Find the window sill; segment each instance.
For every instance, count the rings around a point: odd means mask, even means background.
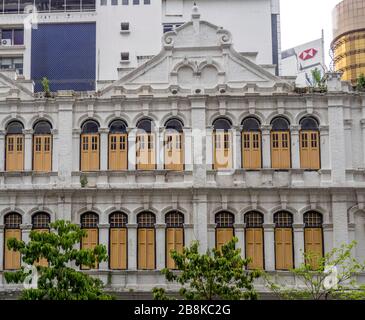
[[[130,30],[120,30],[120,34],[124,34],[122,35],[126,34],[130,34]]]
[[[120,64],[121,64],[125,65],[130,64],[131,61],[129,60],[120,60]]]

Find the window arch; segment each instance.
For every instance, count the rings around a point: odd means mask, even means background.
[[[232,169],[232,133],[231,128],[232,124],[228,119],[222,118],[217,118],[213,123],[214,133],[213,131],[214,157],[213,170],[228,169]]]
[[[32,227],[33,231],[35,231],[39,233],[49,233],[50,231],[50,216],[48,213],[44,212],[37,212],[39,213],[35,213],[32,217]],[[37,266],[41,266],[45,267],[48,266],[48,262],[46,258],[41,258],[34,264]]]
[[[99,215],[93,212],[87,212],[81,215],[81,227],[86,233],[81,242],[81,248],[84,249],[93,249],[98,245],[99,239],[98,227],[99,221]],[[82,267],[80,268],[85,270],[90,268],[86,266],[85,266],[80,266]],[[96,262],[94,268],[97,269],[98,267],[98,262]]]
[[[52,132],[51,134],[52,127],[49,122],[44,120],[39,120],[41,121],[36,122],[34,126],[33,145],[33,170],[37,172],[50,172],[52,169]]]
[[[137,123],[137,128],[138,130],[136,138],[136,146],[137,166],[137,170],[154,170],[156,167],[156,163],[155,136],[153,132],[153,123],[150,119],[144,118]]]
[[[255,269],[264,270],[264,233],[263,228],[264,218],[262,214],[258,212],[254,211],[245,214],[244,219],[246,227],[245,232],[246,258],[251,258],[252,261],[248,264],[248,269]]]
[[[182,253],[184,245],[184,215],[179,212],[175,211],[166,214],[165,218],[166,228],[166,267],[170,269],[175,269],[176,267],[175,263],[171,256],[171,251],[174,250],[180,253]]]
[[[20,269],[21,265],[21,259],[20,252],[18,251],[9,250],[7,246],[8,239],[14,238],[21,241],[21,231],[20,226],[22,222],[22,216],[16,212],[12,212],[5,215],[4,220],[5,231],[4,234],[4,270],[16,270]]]
[[[294,267],[293,254],[293,232],[292,228],[293,222],[293,218],[292,214],[288,212],[283,211],[277,213],[274,215],[275,231],[275,245],[276,267],[277,270],[289,270]]]
[[[278,117],[273,119],[271,123],[272,127],[271,134],[271,150],[272,164],[272,168],[277,169],[289,169],[291,166],[291,154],[290,125],[286,119],[282,117]]]
[[[19,171],[24,171],[24,137],[23,133],[24,125],[19,121],[11,121],[6,128],[6,147],[5,170],[10,172]]]
[[[128,141],[127,126],[125,122],[121,120],[115,120],[110,124],[109,129],[109,170],[128,170]]]
[[[262,154],[261,150],[262,146],[260,126],[260,122],[256,118],[250,117],[243,120],[242,125],[242,165],[244,169],[260,169],[262,166]]]
[[[300,122],[301,127],[300,136],[300,152],[301,168],[303,169],[320,170],[320,139],[318,123],[314,118],[310,117],[303,117]]]
[[[304,236],[305,244],[305,252],[308,256],[307,263],[311,265],[312,269],[314,270],[318,269],[319,265],[319,261],[323,256],[323,227],[322,229],[323,223],[323,218],[322,214],[314,211],[306,212],[303,217],[305,226],[305,232]]]
[[[155,265],[155,228],[156,218],[154,214],[150,212],[145,212],[138,214],[137,218],[138,228],[138,269],[147,270],[152,270],[156,268]]]
[[[234,216],[232,213],[228,212],[220,212],[215,215],[216,231],[216,248],[217,250],[221,250],[222,246],[229,242],[233,239],[234,235]]]
[[[81,143],[81,162],[80,160],[81,171],[95,171],[99,170],[100,166],[100,145],[99,128],[99,124],[94,120],[87,120],[82,124]]]
[[[128,216],[121,212],[115,212],[109,215],[110,232],[109,259],[110,270],[111,269],[123,270],[127,269],[127,258],[128,254],[127,245],[128,238],[127,231]]]
[[[177,119],[171,119],[166,122],[165,127],[164,150],[165,158],[165,169],[169,170],[184,171],[184,142],[183,125],[181,121]]]

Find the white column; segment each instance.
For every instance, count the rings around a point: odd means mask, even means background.
[[[185,247],[189,247],[195,239],[194,236],[194,225],[192,224],[184,224],[184,245]]]
[[[191,171],[193,170],[192,157],[192,132],[190,128],[185,128],[184,130],[183,128],[184,136],[184,147],[185,167],[185,171]]]
[[[342,193],[332,193],[332,208],[333,230],[333,243],[334,247],[339,247],[343,244],[348,244],[349,240],[348,227],[347,204],[347,195]]]
[[[127,224],[128,232],[128,270],[136,270],[137,268],[137,229],[138,225],[136,224]]]
[[[194,236],[197,241],[199,241],[199,248],[201,253],[205,253],[208,247],[208,233],[207,226],[208,228],[207,209],[207,194],[195,194],[193,201],[193,212],[194,232]]]
[[[166,248],[165,239],[166,225],[162,223],[155,225],[156,233],[156,268],[157,270],[161,270],[166,267],[165,256],[165,246]]]
[[[213,167],[214,158],[213,154],[214,150],[213,131],[213,127],[208,127],[206,130],[206,166],[207,170],[211,170]]]
[[[21,236],[23,241],[27,244],[30,240],[30,233],[32,229],[32,225],[30,224],[22,224],[21,226],[20,224],[21,232]],[[21,261],[21,265],[24,265],[24,263],[25,262]]]
[[[108,140],[109,128],[99,128],[100,140],[100,169],[101,171],[105,171],[108,170]]]
[[[72,152],[73,150],[72,158],[73,162],[72,166],[73,170],[72,171],[76,172],[80,171],[80,141],[81,129],[74,129],[72,133],[73,140],[72,138],[73,143]]]
[[[3,255],[6,246],[4,234],[4,225],[0,226],[0,253],[1,251],[0,258],[0,270],[3,270],[4,260],[4,253]]]
[[[363,155],[362,160],[363,158],[362,164],[362,168],[365,168],[365,119],[362,119],[361,121],[361,125],[362,141],[362,153]],[[365,111],[364,112],[365,114]]]
[[[266,126],[261,126],[262,138],[262,151],[263,163],[263,167],[264,169],[268,169],[271,168],[271,143],[270,138],[271,126],[269,125],[264,125]]]
[[[329,130],[328,126],[320,126],[320,139],[321,147],[320,152],[321,150],[321,169],[327,170],[331,168],[330,165],[330,151],[329,134]]]
[[[161,128],[156,128],[155,136],[156,146],[156,158],[157,170],[163,170],[164,168],[164,129],[163,127]]]
[[[241,134],[242,130],[241,126],[239,126],[235,128],[233,132],[234,147],[233,152],[234,157],[233,162],[234,167],[233,168],[237,170],[242,168],[242,153]]]
[[[98,225],[99,231],[99,243],[100,245],[104,245],[106,247],[108,256],[109,256],[109,224],[100,224]],[[109,261],[104,261],[99,263],[99,270],[106,270],[108,269]]]
[[[330,252],[333,248],[333,225],[331,224],[323,224],[323,228],[324,246],[324,253],[326,253]]]
[[[264,247],[265,253],[264,251],[265,261],[265,270],[268,271],[274,271],[275,269],[275,239],[274,235],[275,225],[273,224],[265,224],[263,225],[264,229]]]
[[[4,130],[0,130],[0,153],[4,156],[0,156],[0,172],[4,171],[5,169],[5,156],[6,152],[5,147],[5,132]],[[0,251],[0,252],[4,252],[2,251]]]
[[[304,261],[303,257],[304,249],[304,224],[295,224],[293,225],[294,237],[294,264],[295,268],[299,267]]]
[[[129,128],[128,131],[128,170],[136,170],[136,129]]]
[[[295,169],[299,169],[300,167],[300,160],[299,141],[299,126],[292,125],[290,129],[291,129],[291,150],[292,164],[292,168]]]
[[[237,248],[241,249],[241,257],[244,258],[245,258],[245,224],[235,224],[234,228],[235,232],[235,237],[239,238],[238,239],[238,243],[236,245]]]
[[[58,129],[52,129],[51,133],[52,135],[52,166],[51,171],[54,172],[58,172],[58,164],[59,148]]]
[[[23,130],[24,138],[25,141],[24,146],[24,170],[27,171],[32,171],[32,162],[33,150],[32,146],[33,130],[31,129],[27,129],[29,130]]]
[[[352,121],[351,119],[347,119],[344,121],[345,139],[346,143],[345,144],[345,152],[346,156],[345,169],[351,169],[353,168],[353,164],[352,145]]]

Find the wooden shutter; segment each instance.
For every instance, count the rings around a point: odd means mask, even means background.
[[[259,169],[262,167],[261,145],[261,132],[242,132],[242,153],[243,169]]]
[[[216,231],[216,246],[217,250],[221,250],[222,246],[226,244],[233,239],[234,235],[234,229],[232,228],[217,228]]]
[[[128,150],[127,146],[128,138],[127,134],[110,134],[109,137],[109,170],[127,170],[128,158]]]
[[[290,145],[290,133],[287,131],[273,131],[271,134],[271,140],[272,162],[272,168],[277,169],[289,169],[290,167],[291,159],[290,154],[291,150]]]
[[[20,252],[18,251],[9,250],[7,245],[7,241],[12,238],[16,238],[17,240],[21,240],[21,230],[19,229],[5,229],[4,242],[4,269],[7,270],[16,270],[20,269],[21,265],[21,259]]]
[[[293,236],[291,228],[275,228],[275,241],[276,263],[276,270],[289,270],[293,268]]]
[[[251,258],[252,262],[248,265],[248,269],[253,269],[264,270],[264,251],[263,232],[262,228],[247,228],[246,231],[246,258]]]
[[[166,267],[170,269],[176,269],[176,265],[174,261],[171,256],[171,251],[174,250],[180,253],[182,253],[184,244],[184,229],[182,228],[167,228],[166,233],[167,234],[166,241]]]
[[[82,240],[81,245],[82,249],[94,249],[97,244],[98,246],[98,229],[96,228],[90,228],[86,229],[86,228],[82,230],[85,230],[86,232],[86,236],[82,238]],[[85,266],[80,267],[85,270],[90,268],[89,267]],[[95,268],[96,269],[98,268],[98,264],[96,261]]]
[[[155,270],[155,230],[148,228],[139,228],[138,231],[138,269],[147,270]]]
[[[24,139],[23,135],[7,135],[6,140],[6,171],[20,171],[24,170]]]
[[[50,135],[35,135],[34,137],[33,156],[33,170],[39,172],[50,172],[51,170],[52,156],[52,136]]]
[[[179,133],[167,133],[165,137],[165,169],[169,170],[182,171],[184,170],[184,159],[183,138],[183,134]]]
[[[320,228],[306,228],[305,231],[305,251],[306,253],[311,255],[310,259],[311,260],[306,262],[312,266],[313,270],[315,270],[319,268],[318,260],[323,257],[323,242],[322,229]]]
[[[110,269],[127,269],[127,228],[111,228],[110,231]]]
[[[99,170],[99,135],[97,134],[82,134],[81,137],[81,171],[95,171]]]
[[[39,261],[34,263],[35,266],[39,266],[46,267],[48,266],[48,262],[46,258],[43,258],[39,259]],[[49,229],[34,229],[32,230],[40,233],[49,233]]]
[[[137,169],[140,170],[154,170],[155,168],[156,161],[155,160],[155,146],[154,135],[152,134],[138,134],[137,137]]]
[[[231,132],[215,131],[213,137],[214,143],[213,141],[214,147],[214,170],[223,169],[232,169],[232,137]]]
[[[319,131],[301,131],[300,136],[300,146],[301,168],[303,169],[307,169],[320,170],[320,156],[319,135]]]

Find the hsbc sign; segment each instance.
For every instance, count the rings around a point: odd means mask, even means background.
[[[318,52],[319,51],[313,48],[311,48],[306,50],[305,50],[299,54],[299,58],[304,61],[309,60],[315,57]]]

